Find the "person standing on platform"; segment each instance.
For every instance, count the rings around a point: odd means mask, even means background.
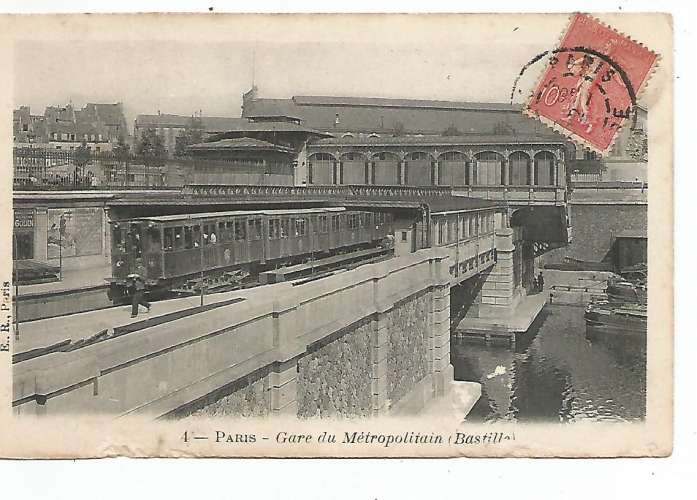
[[[544,289],[544,278],[542,272],[540,271],[538,275],[537,282],[539,289],[539,290],[541,293]]]
[[[133,274],[128,276],[131,281],[130,286],[132,294],[132,304],[131,317],[137,317],[139,310],[139,306],[142,305],[150,312],[151,304],[144,299],[145,284],[141,276],[137,274]]]

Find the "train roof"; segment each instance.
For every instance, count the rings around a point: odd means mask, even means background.
[[[132,220],[159,222],[168,222],[207,219],[225,217],[261,215],[274,216],[287,215],[312,214],[334,212],[342,212],[346,210],[344,207],[327,207],[325,208],[290,209],[268,210],[257,210],[245,211],[241,210],[233,211],[211,212],[188,214],[166,215],[162,216],[140,217]]]

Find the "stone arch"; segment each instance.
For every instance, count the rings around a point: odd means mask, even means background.
[[[359,151],[348,151],[341,154],[339,158],[339,165],[338,184],[366,184],[365,170],[368,159],[368,155],[366,153]]]
[[[379,151],[374,153],[370,157],[370,163],[369,167],[366,171],[366,176],[369,184],[384,185],[397,185],[401,184],[401,158],[397,153],[389,151]]]
[[[451,150],[440,153],[437,158],[438,162],[439,185],[445,183],[454,186],[466,186],[469,180],[469,174],[467,164],[469,158],[467,154],[461,151],[454,150]]]
[[[504,176],[503,170],[505,166],[504,156],[500,153],[489,150],[479,152],[474,155],[474,178],[472,184],[477,185],[502,185]]]
[[[509,185],[530,185],[529,172],[529,167],[531,159],[530,155],[524,151],[519,150],[511,152],[508,158],[509,162]]]
[[[555,182],[556,156],[550,151],[545,150],[537,152],[534,156],[534,185],[545,186],[553,186]]]
[[[307,181],[308,185],[318,185],[337,184],[337,159],[332,153],[324,152],[316,152],[308,156],[307,163]]]

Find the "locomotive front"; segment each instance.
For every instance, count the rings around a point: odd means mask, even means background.
[[[109,292],[111,300],[117,303],[124,302],[129,293],[130,276],[138,275],[148,283],[148,273],[143,261],[143,223],[139,221],[117,221],[111,223],[112,228],[111,249],[111,260],[112,276],[110,280],[110,288]]]

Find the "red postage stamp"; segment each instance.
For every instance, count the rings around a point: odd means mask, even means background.
[[[549,52],[545,71],[536,86],[524,111],[527,115],[538,118],[545,123],[568,136],[573,140],[601,154],[607,153],[613,145],[617,133],[632,115],[637,97],[649,78],[658,61],[658,55],[637,42],[621,34],[592,17],[584,14],[575,14],[558,48]]]

